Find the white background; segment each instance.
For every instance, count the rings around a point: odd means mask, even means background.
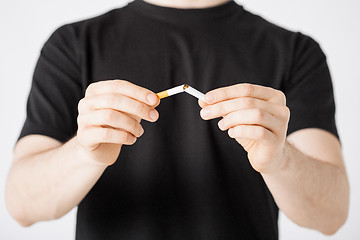
[[[94,16],[116,7],[120,7],[128,2],[124,0],[105,0],[101,1],[87,0],[54,0],[50,1],[40,0],[27,1],[23,0],[0,0],[0,147],[1,156],[0,165],[0,239],[34,239],[38,240],[47,239],[74,239],[75,227],[75,209],[61,219],[55,221],[38,223],[28,228],[21,228],[6,212],[3,195],[7,172],[10,167],[13,147],[25,117],[25,111],[26,101],[31,82],[32,73],[41,48],[44,42],[55,29],[63,24]],[[281,239],[301,240],[305,239],[320,240],[324,239],[351,240],[360,239],[360,190],[358,186],[360,165],[358,154],[360,145],[360,113],[360,64],[359,60],[360,52],[360,0],[354,0],[300,0],[244,0],[240,2],[249,10],[259,14],[269,20],[291,30],[300,31],[311,36],[319,42],[327,55],[333,79],[337,104],[337,118],[338,126],[351,185],[351,206],[348,220],[338,233],[330,237],[326,237],[319,233],[298,227],[281,214],[279,222]]]

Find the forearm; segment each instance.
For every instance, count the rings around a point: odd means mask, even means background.
[[[14,153],[14,161],[8,177],[6,195],[7,208],[16,220],[23,225],[29,225],[37,221],[52,219],[61,217],[79,203],[95,184],[106,168],[117,160],[123,145],[133,145],[144,132],[140,123],[143,119],[154,123],[160,115],[154,108],[160,104],[159,98],[151,91],[124,80],[108,80],[91,84],[87,87],[84,98],[79,101],[78,106],[77,126],[78,124],[77,136],[63,145],[51,138],[39,135],[35,135],[24,137],[17,143]]]
[[[97,181],[107,166],[90,160],[77,141],[76,137],[60,147],[31,156],[17,160],[13,165],[9,173],[6,190],[6,196],[7,206],[12,215],[23,225],[30,225],[38,221],[53,219],[63,216],[81,201]]]
[[[310,157],[302,153],[286,141],[283,157],[285,163],[282,169],[274,173],[267,173],[262,175],[274,198],[280,209],[291,219],[296,223],[305,227],[316,229],[326,234],[332,234],[343,224],[347,217],[349,196],[349,187],[346,174],[345,169],[324,162]]]

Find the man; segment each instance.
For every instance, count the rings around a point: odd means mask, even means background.
[[[54,33],[44,46],[36,68],[28,103],[28,115],[14,152],[14,160],[7,182],[6,197],[8,210],[21,225],[28,226],[39,221],[59,218],[78,205],[76,239],[278,239],[277,223],[278,207],[298,225],[318,230],[325,234],[334,234],[346,222],[349,200],[349,188],[334,119],[335,108],[332,86],[325,56],[316,42],[307,36],[282,29],[246,11],[234,2],[225,0],[145,0],[136,0],[126,6],[95,18],[63,26]],[[185,83],[207,93],[204,101],[199,101],[201,112],[192,97],[182,94],[160,101],[154,93]]]

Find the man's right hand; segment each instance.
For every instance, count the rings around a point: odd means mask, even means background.
[[[160,101],[156,94],[149,90],[124,80],[108,80],[94,83],[88,86],[85,97],[79,101],[78,108],[79,113],[78,118],[78,124],[77,139],[83,149],[87,152],[91,159],[103,164],[110,165],[115,162],[120,152],[122,145],[131,145],[135,143],[138,137],[142,135],[144,131],[140,123],[142,119],[152,122],[158,120],[159,114],[154,108],[159,105]]]
[[[142,135],[143,130],[140,124],[142,118],[153,123],[159,118],[158,112],[154,109],[160,102],[159,98],[151,91],[123,80],[100,81],[90,85],[87,89],[84,98],[78,103],[78,131],[76,136],[64,143],[44,135],[32,134],[20,139],[16,145],[14,152],[14,159],[8,177],[6,189],[6,204],[11,215],[23,226],[28,226],[39,221],[59,218],[78,205],[102,175],[107,166],[113,164],[116,160],[123,144],[130,145],[135,143],[136,139]]]

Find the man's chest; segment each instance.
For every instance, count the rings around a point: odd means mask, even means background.
[[[285,71],[281,63],[283,57],[274,49],[261,43],[252,42],[251,37],[233,33],[220,35],[219,31],[214,32],[209,30],[188,32],[181,30],[148,29],[144,31],[136,31],[132,29],[122,33],[113,34],[101,41],[94,41],[83,49],[84,54],[82,67],[85,73],[86,81],[90,82],[113,79],[124,79],[154,91],[158,91],[185,83],[189,84],[205,92],[218,87],[247,82],[279,88]]]

